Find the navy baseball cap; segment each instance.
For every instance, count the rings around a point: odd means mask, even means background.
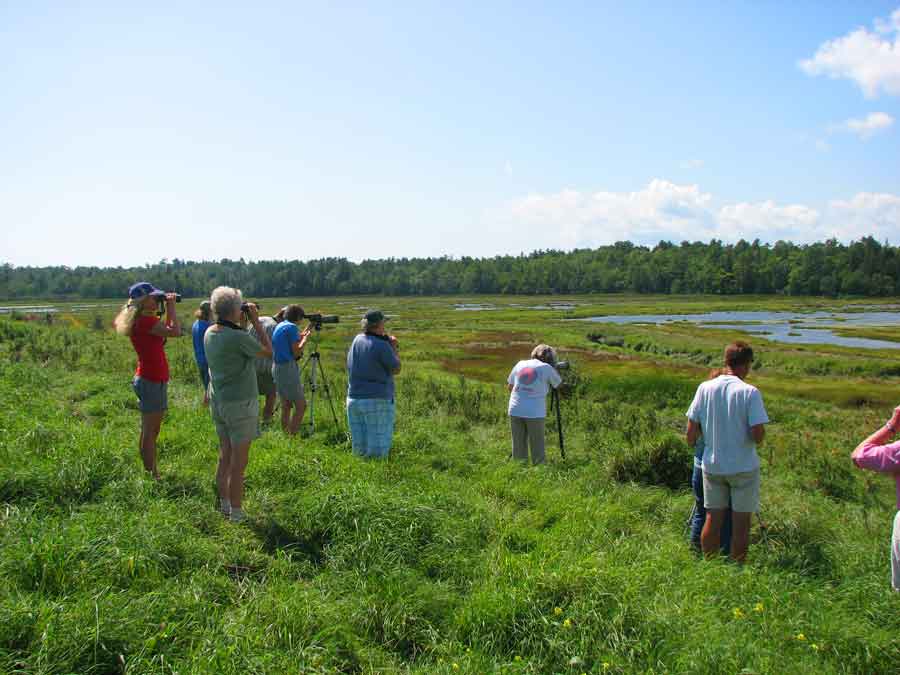
[[[132,285],[129,289],[129,299],[136,300],[142,299],[148,295],[165,296],[165,292],[156,288],[148,282],[139,282]]]
[[[368,310],[365,315],[365,320],[370,324],[376,324],[387,320],[384,314],[379,310]]]

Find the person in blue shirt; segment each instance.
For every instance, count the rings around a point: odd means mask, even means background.
[[[377,458],[387,457],[391,446],[395,420],[395,392],[393,376],[400,372],[399,343],[395,337],[386,333],[384,314],[378,310],[369,310],[361,322],[362,332],[355,337],[347,354],[347,366],[349,378],[347,400],[347,413],[354,454],[362,457]]]
[[[195,358],[204,392],[204,405],[208,404],[209,373],[208,366],[203,339],[206,331],[212,321],[212,314],[210,301],[206,300],[201,303],[199,308],[195,313],[196,320],[192,327],[192,338]]]
[[[299,432],[306,406],[304,391],[297,362],[302,356],[304,347],[311,332],[309,326],[301,332],[297,325],[304,318],[304,311],[301,306],[293,304],[284,309],[284,320],[275,327],[271,337],[273,352],[272,377],[274,381],[277,395],[281,400],[281,425],[284,432],[294,436]]]

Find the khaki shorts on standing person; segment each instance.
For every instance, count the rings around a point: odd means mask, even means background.
[[[259,399],[255,397],[251,399],[232,401],[219,401],[213,398],[210,402],[210,409],[219,439],[227,439],[233,447],[254,440],[259,437]]]
[[[536,465],[545,462],[545,418],[526,418],[514,416],[510,416],[510,421],[512,436],[512,449],[513,459],[528,461],[530,447],[532,463]]]
[[[710,474],[703,470],[704,505],[706,509],[726,509],[730,507],[734,512],[743,513],[755,513],[759,511],[760,501],[760,472],[758,468],[752,471],[729,474]]]

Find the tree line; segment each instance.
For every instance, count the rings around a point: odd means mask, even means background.
[[[876,296],[900,295],[900,249],[868,237],[846,244],[834,240],[802,245],[781,241],[774,244],[742,241],[728,245],[720,241],[671,243],[664,240],[652,248],[624,242],[592,249],[542,250],[528,254],[488,257],[392,258],[355,263],[341,257],[314,260],[208,261],[165,260],[141,267],[19,267],[8,264],[0,266],[0,299],[123,298],[131,282],[147,279],[159,287],[193,297],[204,296],[219,284],[241,288],[248,297],[357,295],[526,294],[617,293],[715,294],[863,295]]]

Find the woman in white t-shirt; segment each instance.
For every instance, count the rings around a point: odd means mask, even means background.
[[[544,463],[545,457],[544,433],[546,413],[546,397],[550,386],[557,388],[561,383],[561,377],[554,366],[556,362],[556,352],[549,346],[541,343],[532,351],[530,359],[519,361],[512,370],[508,378],[508,388],[510,392],[508,411],[510,419],[512,438],[512,454],[515,459],[527,461],[529,454],[528,449],[530,445],[532,464]]]

